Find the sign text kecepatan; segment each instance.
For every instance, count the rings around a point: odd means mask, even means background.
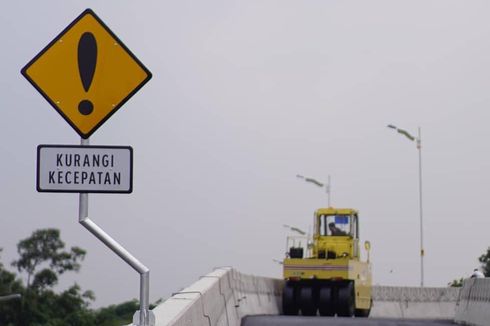
[[[93,192],[116,193],[128,193],[132,192],[132,169],[133,153],[131,147],[123,146],[86,146],[64,145],[38,145],[37,184],[37,190],[41,192]]]

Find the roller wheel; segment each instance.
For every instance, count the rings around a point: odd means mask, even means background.
[[[304,316],[312,316],[316,315],[317,308],[316,305],[314,295],[313,287],[309,286],[305,286],[300,289],[299,302],[301,311]]]
[[[355,307],[354,288],[353,283],[349,282],[346,286],[339,288],[338,293],[338,301],[337,312],[338,316],[349,317],[353,316],[355,312]]]
[[[333,301],[332,296],[333,292],[331,288],[326,286],[325,287],[321,287],[319,293],[319,307],[318,305],[319,312],[321,316],[333,316],[335,312],[334,309]]]
[[[283,313],[286,315],[297,315],[299,310],[297,303],[295,301],[295,290],[293,286],[287,283],[284,287],[282,297],[282,301]]]

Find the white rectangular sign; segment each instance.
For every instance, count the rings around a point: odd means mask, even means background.
[[[39,145],[37,151],[37,191],[43,192],[122,193],[132,193],[133,149],[128,146],[88,146],[66,145]]]

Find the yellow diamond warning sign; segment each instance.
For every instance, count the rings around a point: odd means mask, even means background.
[[[29,81],[78,133],[83,138],[87,138],[113,114],[147,82],[152,76],[150,72],[100,19],[92,10],[87,9],[78,17],[35,57],[22,69],[22,73]]]

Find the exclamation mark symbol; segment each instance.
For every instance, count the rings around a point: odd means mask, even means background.
[[[83,87],[86,93],[88,92],[91,86],[95,72],[97,60],[97,43],[94,35],[89,32],[85,32],[80,38],[78,45],[78,64],[79,72]],[[79,103],[78,108],[79,112],[83,115],[90,115],[93,111],[94,107],[92,102],[88,99],[84,99]]]

